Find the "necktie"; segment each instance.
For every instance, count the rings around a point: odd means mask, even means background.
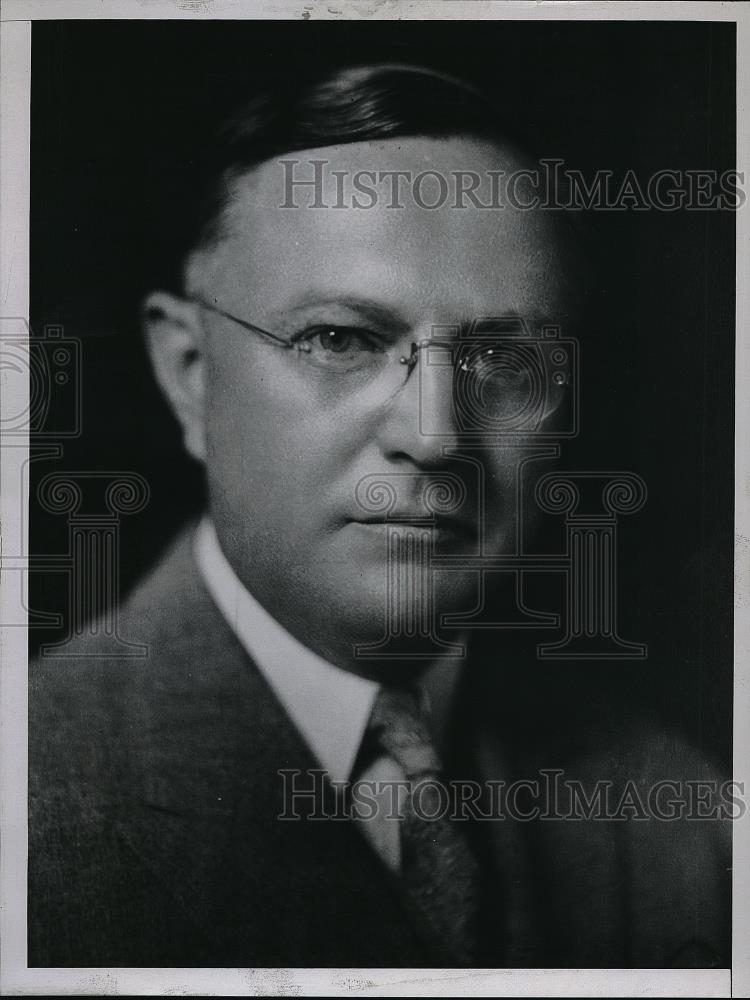
[[[476,953],[479,884],[477,864],[469,848],[465,833],[466,821],[450,820],[445,783],[441,784],[441,766],[415,691],[407,688],[382,687],[376,699],[369,724],[369,734],[385,752],[399,764],[409,784],[401,833],[401,882],[407,907],[437,952],[457,964],[473,965]]]

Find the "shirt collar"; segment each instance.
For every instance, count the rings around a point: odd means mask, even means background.
[[[349,781],[379,687],[377,683],[332,665],[302,644],[282,627],[260,604],[241,583],[221,550],[212,521],[204,518],[198,528],[195,539],[195,557],[210,595],[320,763],[333,781]]]

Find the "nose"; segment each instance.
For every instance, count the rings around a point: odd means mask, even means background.
[[[458,432],[452,399],[453,389],[453,353],[449,347],[423,340],[416,342],[417,348],[410,365],[404,366],[405,385],[389,400],[379,428],[380,445],[385,457],[393,461],[410,461],[423,468],[442,463],[444,449],[456,443]]]

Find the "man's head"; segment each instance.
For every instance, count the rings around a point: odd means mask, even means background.
[[[565,323],[570,300],[566,270],[567,242],[551,214],[522,208],[498,196],[498,179],[528,168],[528,159],[502,131],[481,96],[467,86],[430,72],[410,67],[367,67],[335,73],[321,82],[256,102],[233,119],[217,152],[221,154],[185,261],[183,296],[157,292],[147,299],[147,330],[157,375],[182,425],[187,449],[206,466],[210,510],[224,552],[241,580],[278,620],[309,645],[336,662],[351,666],[353,645],[376,641],[383,634],[385,609],[399,578],[398,560],[422,558],[387,550],[388,523],[398,523],[440,554],[466,556],[476,553],[480,533],[486,554],[514,551],[518,517],[515,472],[527,435],[501,440],[482,419],[481,406],[489,399],[499,406],[523,390],[525,374],[489,358],[500,339],[483,342],[483,375],[468,385],[477,407],[476,422],[462,417],[455,398],[464,354],[455,349],[476,319],[513,317],[533,335],[546,323]],[[436,614],[475,602],[476,573],[448,571],[430,576]],[[562,394],[544,387],[541,422],[552,420]],[[474,199],[457,196],[460,174],[481,177]],[[452,494],[452,503],[430,503],[440,490]]]

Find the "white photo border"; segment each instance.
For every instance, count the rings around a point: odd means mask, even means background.
[[[23,627],[0,628],[0,992],[6,995],[191,995],[428,996],[750,997],[750,814],[733,823],[733,953],[731,970],[619,970],[251,969],[27,968],[26,924],[27,792],[27,632]],[[720,21],[737,23],[737,169],[750,179],[750,4],[710,2],[510,2],[459,0],[340,0],[336,7],[297,0],[210,0],[192,5],[172,0],[3,0],[0,26],[0,317],[25,319],[29,314],[29,162],[32,20],[245,20],[264,19],[287,20],[417,20]],[[734,780],[743,782],[750,773],[750,409],[750,205],[737,211],[736,317],[735,590]],[[28,457],[28,440],[15,436],[0,449],[0,518],[2,551],[24,555],[28,553],[27,522],[20,505],[23,466]],[[5,413],[20,413],[28,404],[28,390],[0,368],[0,406]],[[25,592],[0,587],[0,621],[23,621]]]

